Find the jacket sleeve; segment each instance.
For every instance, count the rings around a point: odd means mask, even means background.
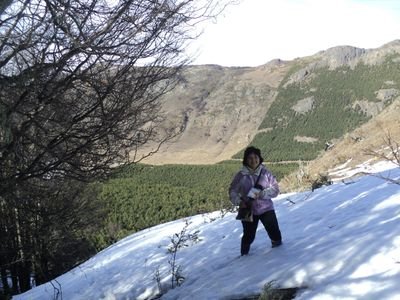
[[[241,194],[239,193],[240,185],[240,181],[242,177],[241,173],[240,172],[236,174],[233,180],[230,185],[229,190],[229,196],[230,200],[233,205],[239,205],[241,200]]]
[[[260,198],[274,198],[278,196],[280,191],[278,183],[275,177],[268,171],[266,173],[267,181],[268,185],[266,187],[262,192],[262,197]]]

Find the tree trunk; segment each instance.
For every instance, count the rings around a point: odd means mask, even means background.
[[[17,267],[16,269],[16,264],[12,264],[10,268],[11,277],[12,283],[12,294],[14,295],[19,293],[18,276]]]
[[[29,262],[23,262],[19,264],[18,278],[20,287],[20,292],[22,293],[31,289],[31,267]]]
[[[36,264],[35,269],[36,267],[35,274],[35,279],[36,285],[39,285],[49,281],[49,277],[51,279],[48,263],[48,260],[46,256],[45,258],[45,249],[41,254],[41,256],[37,258]]]
[[[7,270],[3,267],[1,267],[0,270],[2,286],[3,286],[3,291],[5,295],[9,295],[10,293],[10,287],[8,281],[7,274]]]

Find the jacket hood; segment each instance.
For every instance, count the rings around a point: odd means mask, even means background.
[[[253,170],[246,166],[242,166],[242,169],[239,171],[244,175],[256,175],[258,176],[263,168],[265,167],[263,166],[265,165],[261,164],[255,169],[257,170]]]

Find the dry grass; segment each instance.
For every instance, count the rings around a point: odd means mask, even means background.
[[[312,182],[322,175],[329,174],[329,171],[342,164],[348,162],[347,167],[353,167],[368,160],[372,162],[383,159],[377,155],[374,156],[373,153],[382,153],[382,151],[388,151],[387,138],[390,134],[392,141],[400,143],[400,96],[395,101],[374,118],[360,127],[344,136],[343,138],[336,142],[334,147],[330,150],[321,154],[317,159],[304,166],[302,170],[289,175],[281,181],[282,190],[286,191],[303,190],[310,187]]]

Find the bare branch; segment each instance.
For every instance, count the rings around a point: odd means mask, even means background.
[[[372,149],[367,149],[363,151],[366,155],[374,157],[382,160],[391,162],[399,166],[400,166],[400,146],[398,142],[394,140],[393,139],[390,133],[391,132],[386,132],[383,138],[383,142],[385,146],[383,149],[378,150]]]
[[[166,127],[160,105],[159,98],[172,89],[177,82],[180,71],[190,60],[184,53],[187,44],[199,34],[194,29],[198,22],[215,16],[230,1],[198,0],[130,0],[122,1],[100,0],[17,0],[0,5],[0,241],[1,265],[18,278],[19,292],[29,289],[31,274],[35,273],[38,282],[44,282],[56,276],[48,269],[49,247],[57,254],[64,239],[71,243],[75,240],[68,235],[81,228],[90,227],[79,212],[89,210],[92,202],[81,200],[83,183],[107,178],[113,171],[115,166],[132,162],[125,154],[134,151],[133,163],[137,162],[159,150],[160,146],[180,134],[182,126],[179,121]],[[137,159],[136,152],[148,144],[157,145],[154,150]]]

